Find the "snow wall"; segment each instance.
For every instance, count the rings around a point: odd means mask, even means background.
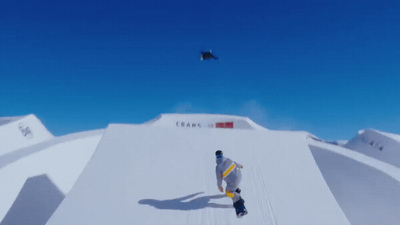
[[[336,199],[352,225],[374,225],[378,224],[393,225],[398,225],[400,220],[400,169],[392,165],[376,159],[367,155],[338,146],[313,140],[309,140],[311,151],[325,179]]]
[[[167,120],[171,126],[165,126],[153,121],[145,125],[123,125],[113,124],[108,127],[94,155],[69,193],[46,225],[101,225],[111,224],[126,225],[139,224],[143,225],[166,224],[182,225],[241,224],[251,224],[268,225],[272,224],[301,225],[319,224],[332,225],[350,224],[330,191],[313,158],[306,140],[306,132],[284,132],[248,129],[201,129],[197,126],[178,126],[175,119],[182,119],[173,117]],[[218,191],[215,176],[215,152],[218,148],[223,150],[226,156],[244,165],[241,189],[249,214],[241,219],[237,219],[230,199]],[[231,121],[221,121],[227,124],[228,128]],[[193,121],[182,121],[189,125]]]

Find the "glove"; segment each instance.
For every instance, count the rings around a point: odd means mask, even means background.
[[[219,191],[222,192],[223,192],[223,188],[221,187],[219,187]]]
[[[243,169],[243,165],[241,165],[237,166],[241,169]]]

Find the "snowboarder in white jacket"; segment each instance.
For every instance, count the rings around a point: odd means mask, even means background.
[[[235,207],[235,203],[244,203],[243,199],[241,198],[239,185],[241,181],[242,177],[240,169],[244,168],[242,165],[230,159],[223,156],[223,151],[219,150],[215,152],[216,158],[216,176],[218,189],[223,193],[222,180],[225,180],[226,184],[225,194],[232,199]]]

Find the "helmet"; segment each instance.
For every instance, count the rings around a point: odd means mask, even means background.
[[[221,150],[217,150],[215,153],[216,157],[219,158],[223,156],[223,152]]]

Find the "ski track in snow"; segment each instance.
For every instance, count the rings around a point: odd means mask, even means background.
[[[255,209],[250,206],[250,210],[246,204],[246,209],[247,207],[250,216],[251,210],[256,210],[258,215],[266,215],[263,217],[257,217],[257,224],[273,225],[277,225],[276,219],[273,212],[272,206],[270,205],[270,201],[268,192],[268,188],[265,182],[261,171],[259,159],[254,151],[252,151],[252,161],[255,162],[255,165],[250,166],[249,169],[251,172],[251,181],[254,185],[253,191],[258,194],[257,202],[257,206]]]
[[[190,224],[247,225],[251,224],[276,225],[280,219],[285,224],[348,224],[339,207],[323,184],[322,177],[318,176],[317,166],[308,153],[304,133],[292,133],[284,140],[285,132],[233,130],[164,128],[145,125],[111,125],[107,130],[95,153],[71,191],[49,221],[49,225],[58,225],[62,223],[77,225],[99,224],[99,221],[114,221],[118,224],[129,224],[133,221],[139,221],[143,224],[172,224],[177,225]],[[226,151],[226,155],[244,166],[241,187],[249,214],[241,218],[237,219],[229,197],[213,198],[217,195],[222,195],[218,191],[215,178],[215,150],[220,148]],[[308,173],[315,177],[317,185],[308,183],[296,183],[300,178],[309,179]],[[316,194],[320,200],[311,199],[303,204],[297,203]],[[137,212],[134,214],[123,213],[115,207]],[[128,185],[123,187],[113,185],[113,183],[122,183]],[[332,223],[330,217],[337,217],[337,223]],[[152,204],[145,203],[151,197]],[[298,209],[296,205],[302,205],[303,209]],[[146,214],[150,212],[153,216],[149,218]],[[295,154],[296,158],[285,156]],[[297,156],[304,161],[298,162]],[[302,193],[301,197],[293,193]],[[279,176],[272,171],[279,171]],[[294,192],[284,194],[287,190]],[[319,205],[321,201],[325,201],[323,205]],[[298,147],[296,151],[291,150]]]
[[[258,214],[263,215],[261,214],[266,213],[265,217],[256,218],[259,220],[257,224],[262,224],[277,225],[276,219],[274,216],[273,210],[270,204],[269,195],[267,189],[267,187],[265,183],[260,169],[258,165],[254,167],[252,167],[252,176],[256,189],[256,193],[259,193],[259,198],[257,199],[258,203],[258,209],[256,210],[262,211]]]

